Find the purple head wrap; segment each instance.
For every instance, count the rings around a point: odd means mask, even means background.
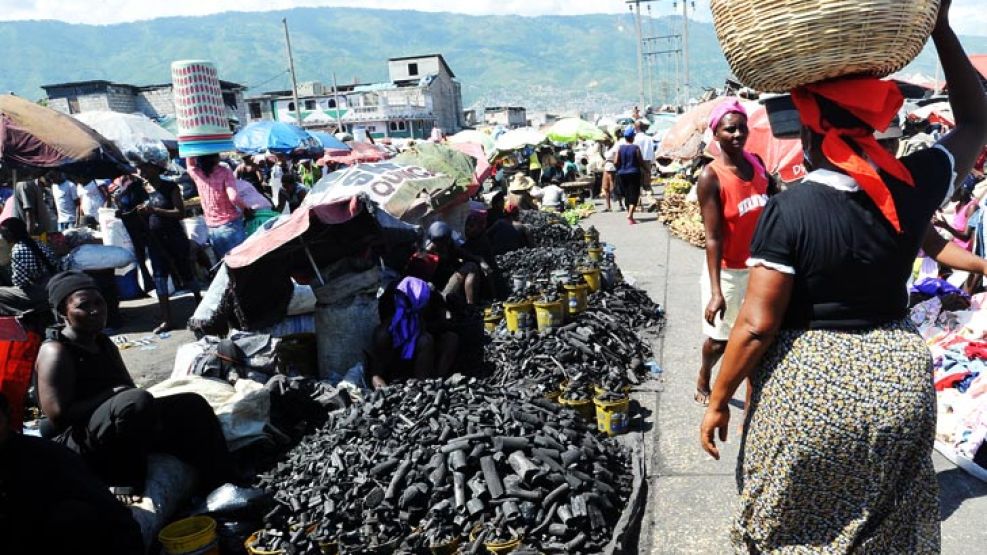
[[[400,350],[401,360],[411,360],[414,356],[416,345],[422,330],[421,312],[429,303],[431,291],[427,282],[414,277],[406,277],[398,285],[395,291],[395,312],[389,327],[394,347]]]
[[[729,99],[717,105],[710,114],[709,127],[711,132],[715,135],[716,130],[724,117],[729,114],[734,113],[740,114],[747,118],[748,114],[746,110],[738,100],[734,99]],[[754,168],[756,172],[766,174],[766,170],[763,164],[757,157],[744,149],[743,155]]]

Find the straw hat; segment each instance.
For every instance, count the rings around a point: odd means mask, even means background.
[[[532,189],[535,184],[534,180],[525,175],[518,173],[513,178],[509,186],[509,192],[514,193],[526,192]]]

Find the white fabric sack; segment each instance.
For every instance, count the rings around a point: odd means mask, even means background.
[[[161,397],[182,393],[196,393],[203,397],[213,409],[221,425],[225,439],[231,450],[264,435],[264,429],[269,421],[270,411],[270,393],[262,384],[248,379],[238,380],[234,386],[226,382],[198,376],[188,376],[180,378],[170,378],[146,390],[156,397]]]

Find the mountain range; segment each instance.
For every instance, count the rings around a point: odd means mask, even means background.
[[[43,97],[42,84],[98,79],[140,85],[169,82],[169,64],[175,59],[204,58],[216,62],[221,78],[249,86],[248,95],[290,88],[281,18],[287,18],[299,83],[315,79],[330,84],[333,71],[340,83],[386,81],[388,58],[441,52],[463,85],[464,106],[519,105],[541,110],[574,109],[603,112],[638,103],[636,36],[630,15],[540,16],[471,16],[458,14],[348,8],[298,8],[289,10],[254,13],[233,12],[199,17],[174,17],[111,25],[80,25],[47,20],[0,22],[0,51],[7,52],[0,77],[0,89],[34,99]],[[710,23],[690,22],[690,65],[692,89],[721,86],[730,73]],[[674,62],[667,55],[656,56],[654,100],[663,103],[674,82]],[[679,34],[683,20],[673,16],[644,21],[645,36]],[[935,56],[930,45],[906,71],[935,74]],[[970,53],[987,52],[987,37],[969,36],[961,38]],[[674,48],[668,41],[653,41],[655,51]]]

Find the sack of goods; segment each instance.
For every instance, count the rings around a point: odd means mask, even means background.
[[[903,68],[920,53],[934,26],[939,8],[940,0],[771,0],[711,0],[711,6],[717,35],[723,51],[734,73],[743,84],[763,92],[787,92],[794,88],[828,79],[858,74],[885,77]]]

